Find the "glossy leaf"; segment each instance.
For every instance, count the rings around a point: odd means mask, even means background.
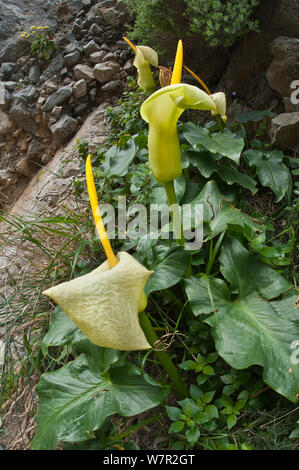
[[[147,382],[136,367],[129,363],[119,367],[115,366],[103,375],[97,367],[91,368],[85,355],[81,355],[74,361],[54,372],[44,374],[41,378],[40,382],[36,389],[39,396],[40,407],[36,418],[37,426],[36,432],[30,448],[36,450],[48,449],[55,450],[59,441],[70,442],[80,442],[94,437],[94,431],[100,428],[108,417],[116,413],[122,416],[131,416],[139,414],[160,404],[167,395],[167,388]]]
[[[256,167],[256,171],[260,181],[263,186],[270,187],[276,196],[276,202],[279,202],[284,196],[288,190],[290,185],[289,170],[282,162],[283,156],[284,156],[282,152],[278,150],[274,150],[270,152],[264,152],[256,150],[247,150],[243,154],[247,160],[249,165]]]
[[[222,133],[211,133],[206,129],[200,128],[192,123],[188,123],[184,125],[183,134],[187,141],[192,145],[194,149],[200,149],[201,146],[212,153],[216,153],[229,158],[239,165],[240,156],[244,146],[244,142],[243,138],[237,137],[232,133],[228,132]]]
[[[150,265],[150,269],[155,271],[149,279],[145,287],[145,292],[147,296],[152,292],[168,288],[174,285],[182,279],[187,268],[190,262],[190,253],[182,248],[180,247],[174,247],[165,252],[163,252],[159,255],[155,257],[154,263]]]
[[[299,318],[295,307],[296,295],[287,295],[281,300],[266,301],[275,298],[287,291],[291,290],[292,286],[279,274],[269,266],[262,263],[253,255],[248,252],[236,239],[226,242],[222,248],[220,259],[222,273],[231,285],[231,290],[238,293],[237,299],[220,308],[216,315],[212,315],[206,321],[211,325],[217,351],[231,366],[237,369],[243,369],[255,364],[262,366],[264,370],[263,380],[275,390],[293,401],[297,401],[299,390],[299,365],[292,363],[291,358],[292,352],[291,343],[299,337]]]

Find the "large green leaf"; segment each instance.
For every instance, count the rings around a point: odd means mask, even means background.
[[[279,202],[285,195],[290,185],[289,170],[282,162],[283,156],[284,156],[282,152],[278,150],[274,150],[270,152],[264,152],[257,150],[248,150],[243,153],[250,166],[255,166],[257,174],[262,185],[268,187],[270,187],[276,196],[276,202]]]
[[[109,171],[111,176],[124,176],[128,173],[129,166],[132,162],[135,156],[137,151],[136,146],[134,139],[130,139],[124,146],[122,149],[117,149],[110,159],[109,162]]]
[[[131,416],[139,414],[160,404],[167,397],[168,389],[157,384],[152,379],[149,383],[136,367],[129,363],[119,367],[115,366],[103,374],[95,366],[91,369],[90,364],[85,355],[81,355],[74,361],[54,372],[44,374],[41,378],[40,382],[36,389],[38,393],[40,406],[36,419],[37,425],[36,433],[31,445],[31,449],[36,450],[48,449],[55,450],[59,441],[68,442],[80,442],[94,437],[94,431],[100,428],[107,417],[117,413],[122,416]]]
[[[195,316],[202,314],[207,314],[225,307],[230,300],[230,295],[229,290],[226,284],[223,280],[211,277],[212,276],[203,276],[199,278],[191,277],[185,280],[185,286],[187,295],[193,312]]]
[[[197,152],[189,152],[190,163],[197,168],[204,178],[209,178],[214,172],[224,181],[229,185],[237,184],[250,190],[254,194],[257,192],[256,183],[254,179],[240,172],[238,169],[231,166],[230,167],[221,163],[218,163],[214,157],[214,155],[209,152],[205,151],[201,151]]]
[[[229,225],[234,226],[238,226],[244,229],[246,225],[251,228],[254,232],[261,232],[265,229],[263,226],[255,221],[247,215],[236,208],[234,206],[224,199],[218,188],[217,184],[213,181],[209,181],[204,187],[197,197],[192,202],[192,204],[202,204],[203,212],[203,221],[209,223],[210,231],[206,238],[210,238],[226,230]]]
[[[229,158],[238,164],[239,164],[240,156],[244,146],[244,142],[243,138],[237,137],[232,133],[228,131],[223,133],[211,133],[206,129],[200,128],[192,123],[186,123],[183,128],[183,134],[186,140],[192,145],[194,149],[200,148],[201,146],[212,153],[216,153]]]
[[[274,117],[277,115],[269,110],[271,109],[269,109],[260,111],[254,110],[250,110],[243,113],[237,114],[236,119],[238,122],[242,123],[253,122],[257,122],[264,118],[265,117]]]
[[[211,315],[207,321],[211,325],[217,351],[231,366],[237,369],[243,369],[255,364],[264,367],[264,381],[275,390],[293,401],[297,401],[299,390],[299,364],[293,364],[291,359],[293,351],[291,346],[294,341],[299,338],[299,316],[295,308],[296,295],[288,295],[279,300],[270,300],[276,298],[293,287],[286,280],[269,266],[264,264],[251,254],[236,240],[232,239],[223,244],[220,260],[222,273],[230,284],[232,293],[238,295],[237,299],[229,302],[225,305],[220,305],[216,315]],[[194,299],[195,294],[189,295],[190,300]],[[215,310],[211,302],[211,312]]]
[[[190,252],[180,247],[173,247],[166,251],[163,251],[157,255],[156,255],[152,264],[147,267],[155,272],[150,277],[145,287],[145,292],[148,296],[151,292],[168,288],[174,285],[182,279],[190,263]]]

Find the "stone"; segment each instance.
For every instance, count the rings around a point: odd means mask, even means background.
[[[5,82],[4,83],[5,89],[9,91],[9,92],[13,92],[15,90],[17,83],[13,81],[7,81]]]
[[[112,92],[120,91],[121,89],[121,81],[119,80],[115,80],[110,82],[102,86],[102,91],[105,92],[111,93]]]
[[[92,5],[91,0],[83,0],[82,3],[83,3],[83,7],[86,9],[89,9],[91,6]]]
[[[56,74],[62,69],[64,65],[64,61],[63,56],[59,52],[51,61],[47,68],[46,69],[43,73],[41,77],[40,76],[41,81],[45,81],[51,78]]]
[[[49,96],[46,102],[41,108],[42,111],[46,112],[51,111],[54,107],[55,106],[59,105],[62,103],[72,95],[72,87],[70,86],[66,86],[59,88],[59,89]]]
[[[3,111],[9,110],[10,106],[11,98],[11,94],[4,86],[4,93],[1,93],[0,108],[0,109],[5,110]],[[1,88],[2,90],[2,85]],[[1,81],[0,83],[1,85]]]
[[[103,62],[114,61],[115,61],[116,58],[114,53],[112,52],[108,52],[103,58]]]
[[[103,30],[97,23],[93,23],[90,28],[91,31],[94,36],[100,36],[102,34]]]
[[[9,115],[11,119],[17,123],[20,128],[27,132],[31,134],[35,134],[38,130],[38,126],[34,120],[34,115],[27,105],[26,99],[23,97],[18,97],[13,100]]]
[[[84,52],[88,57],[91,54],[100,50],[100,48],[97,43],[94,40],[90,40],[83,48]]]
[[[80,52],[76,51],[73,52],[64,56],[65,63],[70,66],[72,66],[78,63],[80,59]]]
[[[103,63],[99,64],[96,64],[94,71],[95,78],[101,83],[105,83],[112,79],[113,76],[120,70],[120,66],[119,64],[115,62],[110,61],[108,62]]]
[[[4,169],[0,170],[0,186],[5,188],[6,187],[11,186],[15,181],[15,176],[10,172]]]
[[[74,84],[73,89],[73,95],[75,99],[81,98],[87,94],[87,84],[85,80],[83,79],[81,79]]]
[[[271,126],[270,130],[271,144],[275,145],[275,147],[283,149],[293,149],[298,145],[299,141],[299,112],[295,112],[291,113],[284,113],[277,116],[271,120]]]
[[[66,142],[71,135],[72,135],[75,130],[77,126],[77,120],[73,118],[68,115],[64,115],[59,121],[52,125],[50,129],[54,139],[60,145]]]
[[[26,40],[22,38],[14,38],[12,37],[6,41],[5,40],[5,45],[2,45],[2,41],[0,39],[0,63],[3,62],[13,61],[16,62],[20,58],[30,52],[30,43]]]
[[[54,106],[54,108],[52,110],[51,114],[54,116],[59,116],[61,114],[62,110],[62,106]]]
[[[11,131],[14,126],[13,122],[12,122],[7,114],[0,110],[0,135],[5,135],[11,132]]]
[[[128,59],[124,65],[123,69],[126,73],[130,74],[128,73],[133,73],[135,69],[133,65],[133,60],[130,59],[129,61]]]
[[[40,76],[40,69],[38,65],[34,65],[30,67],[28,77],[30,82],[36,84],[39,82]]]
[[[36,87],[30,85],[20,90],[13,92],[12,97],[13,98],[23,98],[28,101],[32,101],[35,97],[37,93],[37,91]]]
[[[89,82],[93,80],[94,80],[95,76],[94,69],[86,65],[82,64],[79,64],[74,67],[74,74],[77,80],[83,79]]]
[[[94,63],[101,63],[106,54],[106,51],[100,50],[100,51],[92,53],[89,58]]]
[[[58,89],[57,80],[56,82],[57,78],[55,75],[52,79],[47,80],[43,85],[42,90],[43,90],[48,94],[50,94],[54,92]]]
[[[283,97],[288,97],[291,93],[291,89],[290,87],[291,83],[299,78],[299,39],[288,37],[278,37],[271,43],[271,52],[274,58],[266,73],[266,77],[271,88],[279,93]]]
[[[107,24],[111,26],[119,26],[122,24],[126,21],[125,15],[121,12],[112,7],[113,8],[102,8],[101,10],[102,16],[106,24]]]
[[[89,91],[89,95],[92,102],[94,102],[96,98],[97,94],[97,90],[96,88],[93,88]]]
[[[7,76],[12,74],[16,68],[15,63],[3,62],[5,63],[2,63],[0,68],[0,72]]]
[[[81,53],[83,49],[78,41],[73,41],[73,42],[67,45],[64,49],[64,54],[66,55],[74,52],[77,51]]]

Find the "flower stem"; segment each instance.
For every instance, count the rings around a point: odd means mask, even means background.
[[[173,388],[175,393],[179,399],[185,398],[188,394],[188,391],[186,385],[183,381],[176,367],[173,363],[166,351],[160,351],[154,350],[155,354],[158,360],[163,367],[167,373],[173,385]],[[146,337],[150,345],[153,346],[159,339],[148,317],[144,311],[139,314],[139,319],[140,325],[143,330]]]
[[[173,226],[174,233],[178,244],[184,246],[185,242],[181,220],[179,209],[179,205],[178,205],[174,187],[174,183],[172,179],[172,181],[166,182],[163,185],[167,195],[168,203],[170,209]]]

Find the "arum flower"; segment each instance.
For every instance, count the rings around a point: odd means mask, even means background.
[[[145,285],[152,272],[148,270],[126,252],[120,252],[115,256],[112,249],[100,215],[89,155],[86,164],[86,173],[88,189],[94,218],[99,235],[108,259],[93,271],[80,277],[53,287],[43,292],[61,306],[64,311],[93,343],[99,346],[128,351],[146,349],[151,348],[139,323],[138,312],[143,311],[146,305],[146,298],[144,292]]]
[[[172,76],[171,85],[165,87],[152,94],[142,105],[140,110],[141,116],[149,125],[148,145],[150,166],[154,176],[159,183],[164,185],[169,182],[180,176],[182,171],[181,162],[181,157],[179,141],[177,130],[177,122],[182,113],[187,109],[195,109],[216,111],[216,105],[213,99],[205,92],[197,87],[187,84],[180,84],[182,69],[182,44],[180,40],[178,47],[174,68]]]
[[[224,93],[223,92],[219,92],[212,94],[204,82],[193,72],[190,69],[186,67],[184,68],[200,83],[213,100],[215,104],[216,108],[217,109],[211,111],[212,115],[220,115],[223,121],[225,122],[227,121],[226,112],[226,97]]]
[[[128,43],[135,53],[135,56],[133,64],[137,69],[138,73],[138,85],[146,91],[150,91],[154,89],[156,85],[154,79],[152,72],[150,68],[150,64],[158,68],[158,54],[151,48],[147,46],[136,46],[131,43],[125,36],[124,40]]]

